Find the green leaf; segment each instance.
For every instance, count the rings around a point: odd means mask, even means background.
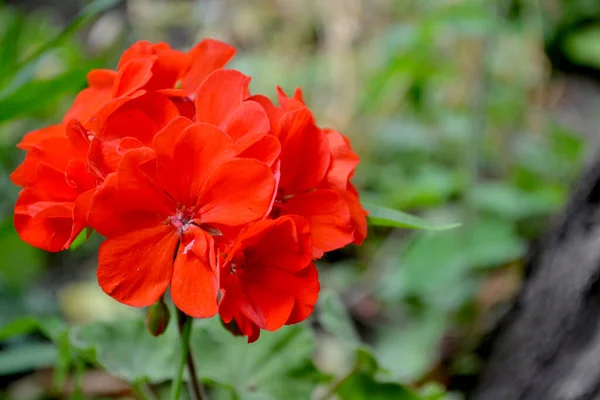
[[[555,191],[540,189],[533,192],[527,192],[509,184],[504,182],[487,182],[478,184],[471,188],[467,194],[471,201],[479,210],[495,214],[504,218],[515,220],[548,214],[556,210],[562,205],[564,200],[560,194]]]
[[[409,390],[401,384],[388,382],[377,382],[372,375],[362,372],[354,374],[342,383],[337,391],[338,395],[341,400],[362,400],[366,399],[373,400],[418,400],[421,398]]]
[[[39,328],[39,324],[37,319],[33,317],[25,317],[13,321],[7,324],[0,329],[0,342],[4,341],[11,338],[28,334],[37,331]]]
[[[567,56],[577,64],[584,65],[596,68],[600,68],[600,25],[592,25],[576,31],[567,36],[563,43],[563,49]]]
[[[386,378],[386,371],[381,370],[376,359],[370,352],[365,349],[359,349],[356,354],[355,363],[350,375],[345,378],[338,384],[336,392],[341,400],[359,400],[366,399],[385,400],[389,399],[402,400],[419,400],[420,397],[400,383],[394,381]]]
[[[153,383],[163,382],[172,378],[179,359],[179,348],[175,324],[172,324],[165,334],[159,337],[154,337],[149,334],[143,320],[125,320],[121,321],[93,323],[82,327],[73,327],[70,336],[71,345],[82,353],[90,361],[98,363],[110,373],[127,381],[131,382],[143,380]]]
[[[393,270],[382,284],[378,292],[382,299],[389,301],[397,301],[410,296],[415,296],[425,303],[443,310],[451,311],[456,309],[473,295],[477,287],[477,282],[473,273],[483,268],[492,268],[519,259],[525,253],[525,246],[510,222],[496,219],[479,219],[473,224],[462,227],[452,234],[430,232],[424,233],[415,238],[398,261],[399,266]]]
[[[0,375],[7,375],[24,372],[36,369],[50,367],[56,363],[57,357],[57,351],[55,346],[50,343],[28,343],[23,345],[5,349],[0,352]]]
[[[304,400],[308,398],[321,377],[317,372],[311,359],[314,349],[314,339],[310,330],[303,325],[286,326],[275,332],[262,332],[257,342],[248,345],[246,338],[233,336],[225,330],[218,320],[214,318],[210,320],[198,320],[194,325],[191,344],[197,367],[198,376],[203,380],[217,383],[228,388],[233,397],[240,400],[259,399],[271,399]]]
[[[26,84],[10,94],[0,95],[0,122],[13,118],[36,112],[43,109],[54,102],[64,94],[74,92],[84,84],[88,66],[84,68],[76,69],[68,71],[52,79],[47,80],[33,81]]]
[[[36,332],[40,332],[49,339],[54,340],[66,332],[68,328],[64,322],[57,318],[53,317],[45,317],[41,318],[31,317],[24,317],[13,320],[0,329],[0,342],[17,336],[27,335]]]
[[[22,31],[24,23],[24,18],[21,12],[8,9],[0,9],[0,12],[7,14],[8,18],[0,18],[6,24],[0,35],[0,87],[11,79],[16,69],[16,64],[19,56],[18,49],[19,37]]]
[[[393,377],[402,381],[413,381],[419,378],[431,368],[439,355],[439,344],[447,327],[447,319],[446,314],[437,310],[427,310],[422,315],[405,318],[400,325],[389,325],[382,328],[375,339],[375,348],[374,352],[381,367],[386,369]]]
[[[11,216],[0,223],[0,252],[3,256],[0,259],[0,284],[1,290],[9,290],[15,292],[21,292],[32,284],[38,274],[42,272],[44,264],[44,256],[41,251],[23,242],[15,230]]]
[[[46,52],[63,44],[69,37],[80,29],[92,19],[98,15],[116,6],[121,0],[95,0],[89,4],[55,37],[47,41],[36,51],[21,64],[22,67],[35,62]]]
[[[365,205],[365,207],[369,213],[368,217],[370,225],[400,228],[430,230],[444,230],[456,228],[462,225],[460,223],[446,224],[439,224],[425,220],[419,217],[400,211],[378,206],[369,205]]]
[[[341,300],[336,294],[329,290],[323,290],[319,296],[318,311],[319,309],[319,320],[324,329],[335,337],[343,341],[352,348],[360,347],[360,339],[355,327],[345,306]]]

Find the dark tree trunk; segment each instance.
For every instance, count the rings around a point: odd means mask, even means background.
[[[477,400],[585,400],[600,399],[600,156],[596,156],[575,189],[568,205],[533,251],[528,264],[528,275],[521,292],[512,310],[506,317],[489,343],[487,361],[474,396]]]

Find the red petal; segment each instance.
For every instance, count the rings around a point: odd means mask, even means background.
[[[280,121],[284,114],[284,110],[280,108],[275,106],[271,100],[267,97],[263,95],[253,95],[246,100],[253,101],[258,103],[262,106],[265,111],[270,122],[270,126],[274,131],[278,126]]]
[[[43,195],[31,189],[26,189],[21,192],[15,206],[14,225],[17,232],[23,241],[35,247],[48,251],[54,252],[63,250],[72,232],[73,202],[64,202],[48,201]]]
[[[342,191],[346,190],[348,182],[360,160],[358,156],[352,151],[349,140],[340,133],[332,130],[325,130],[326,135],[331,153],[331,163],[327,175],[327,181],[335,188]]]
[[[104,291],[116,300],[127,305],[138,307],[148,306],[156,302],[165,291],[173,274],[173,259],[179,238],[174,228],[168,225],[159,225],[157,226],[131,232],[116,237],[110,238],[103,242],[99,251],[99,264],[97,272],[99,284]]]
[[[250,264],[260,265],[263,267],[276,268],[295,273],[307,267],[312,259],[312,241],[309,223],[304,218],[295,215],[279,217],[275,220],[262,220],[253,224],[244,232],[240,241],[241,248],[252,248],[252,254],[245,260]]]
[[[216,223],[231,226],[244,224],[264,217],[270,210],[276,185],[272,172],[266,165],[258,161],[249,159],[238,159],[227,162],[217,169],[210,177],[198,201],[200,208],[199,217],[200,223]]]
[[[330,162],[330,152],[325,134],[314,124],[312,115],[308,109],[304,108],[285,114],[279,125],[278,136],[282,144],[281,157],[281,176],[280,187],[283,188],[285,194],[297,194],[315,188],[324,178]]]
[[[235,54],[236,50],[231,46],[225,43],[212,39],[204,39],[190,50],[188,53],[192,60],[190,69],[182,80],[182,90],[188,95],[195,92],[202,81],[211,73],[217,69],[224,67],[227,63]]]
[[[251,101],[245,101],[234,110],[233,110],[221,124],[220,127],[236,141],[248,134],[268,134],[270,129],[270,124],[265,111],[259,103]]]
[[[170,157],[171,147],[157,147],[158,166],[157,177],[162,187],[178,202],[184,205],[191,206],[195,204],[201,189],[205,184],[210,174],[219,166],[234,157],[234,152],[231,140],[228,136],[213,125],[205,124],[194,124],[185,129],[179,136],[173,150],[173,156]]]
[[[64,116],[63,121],[65,123],[72,119],[77,119],[82,121],[86,121],[90,118],[112,99],[112,87],[91,87],[83,90],[77,95],[72,106]]]
[[[288,325],[298,323],[306,319],[312,313],[317,302],[320,289],[320,284],[318,280],[318,272],[314,262],[295,276],[304,283],[297,288],[296,295],[296,302],[292,311],[288,319],[285,324]]]
[[[191,58],[188,54],[169,48],[160,49],[156,51],[157,59],[152,68],[152,77],[144,87],[147,90],[157,90],[167,88],[173,88],[179,79],[189,68],[191,62]]]
[[[289,98],[282,88],[278,86],[277,89],[277,95],[278,101],[283,110],[287,111],[291,111],[299,109],[305,107],[302,97],[302,93],[300,88],[295,89],[294,97]]]
[[[93,69],[88,73],[87,78],[88,83],[90,87],[101,88],[112,88],[112,87],[117,76],[117,72],[107,69]]]
[[[192,227],[180,245],[175,262],[174,271],[171,283],[171,294],[174,304],[187,315],[197,318],[208,318],[214,316],[218,310],[217,301],[218,283],[214,268],[215,258],[213,243],[211,236],[199,228]]]
[[[179,116],[173,119],[159,132],[155,136],[153,140],[153,145],[155,149],[160,149],[160,154],[172,158],[176,142],[180,134],[188,127],[194,123],[187,118]]]
[[[112,93],[112,98],[124,97],[143,87],[152,77],[152,68],[157,59],[156,55],[145,59],[135,59],[128,62],[121,68],[119,68],[118,74],[115,80]]]
[[[126,103],[110,114],[101,130],[96,134],[103,138],[116,138],[133,137],[139,140],[146,145],[150,145],[156,133],[165,127],[172,119],[176,118],[179,114],[177,107],[165,96],[155,93],[148,93]]]
[[[258,160],[266,164],[267,166],[272,167],[279,156],[281,151],[281,146],[279,141],[274,135],[248,135],[238,141],[234,146],[239,158],[249,158]],[[249,146],[247,142],[250,142]]]
[[[225,122],[228,115],[236,109],[250,94],[248,88],[251,78],[235,70],[217,70],[212,73],[201,83],[196,92],[197,97],[195,101],[196,109],[196,122],[206,122],[218,126]]]
[[[363,242],[367,235],[367,218],[366,220],[367,213],[361,205],[358,192],[352,183],[348,183],[348,190],[341,192],[349,207],[355,229],[354,234],[354,239],[353,243],[359,245]]]
[[[101,234],[108,237],[134,230],[150,227],[164,222],[169,216],[175,212],[176,205],[156,183],[153,176],[147,175],[154,162],[154,152],[146,147],[129,151],[119,165],[117,173],[110,174],[98,189],[92,199],[92,204],[88,223]]]
[[[65,126],[62,124],[57,124],[49,126],[36,130],[32,131],[26,134],[23,138],[17,145],[17,147],[23,150],[29,150],[44,140],[51,137],[62,137],[66,136],[65,130]]]
[[[268,275],[257,276],[257,273],[251,276],[260,280],[258,282],[252,281],[247,277],[244,288],[248,300],[246,302],[239,304],[240,310],[261,328],[271,331],[275,331],[283,326],[290,316],[295,303],[293,294],[286,290],[288,286],[285,279],[291,277],[285,274],[270,270]],[[266,286],[265,283],[270,277],[278,280],[277,286]]]
[[[311,260],[312,252],[310,230],[307,221],[297,216],[286,216],[273,220],[262,220],[252,224],[242,232],[222,268],[221,283],[225,294],[221,306],[223,319],[227,321],[234,317],[238,321],[240,312],[260,327],[269,330],[275,330],[291,320],[296,320],[301,317],[306,318],[309,308],[314,306],[319,288],[318,279]]]
[[[75,200],[73,212],[73,222],[71,235],[69,239],[65,245],[65,247],[69,247],[70,245],[77,237],[81,232],[88,224],[88,217],[91,204],[92,197],[95,192],[95,189],[92,189],[82,194]]]
[[[159,43],[155,45],[148,41],[144,40],[141,40],[134,43],[127,49],[123,52],[120,58],[117,69],[121,70],[128,62],[134,60],[142,58],[147,58],[155,54],[155,46],[160,46],[166,43]]]
[[[313,258],[320,258],[326,252],[341,248],[350,243],[354,240],[353,234],[354,229],[349,208],[344,199],[339,193],[333,190],[317,190],[294,196],[286,201],[283,207],[284,214],[294,214],[299,215],[307,219],[310,224],[313,238]]]

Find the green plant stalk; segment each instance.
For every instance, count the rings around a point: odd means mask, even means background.
[[[358,371],[358,366],[355,366],[345,374],[338,378],[328,387],[323,395],[318,400],[328,400],[334,397],[340,388],[346,381],[352,377],[352,375]]]
[[[180,312],[178,309],[178,323],[182,320],[183,324],[179,323],[179,330],[181,339],[181,345],[182,353],[176,376],[172,384],[171,395],[171,400],[179,400],[183,377],[184,369],[188,359],[192,319],[186,316],[183,318],[179,317]],[[193,377],[189,378],[193,380]]]
[[[177,373],[176,378],[173,382],[171,400],[178,400],[180,394],[184,368],[187,364],[188,374],[188,388],[190,396],[192,400],[206,400],[207,398],[203,387],[197,378],[196,370],[190,348],[190,339],[193,319],[177,309],[177,323],[181,339],[182,352],[180,362]]]
[[[151,389],[145,381],[138,380],[132,384],[134,390],[141,400],[157,400],[157,396],[153,393]]]
[[[83,399],[83,378],[85,371],[85,365],[83,361],[79,359],[75,360],[74,372],[72,377],[73,385],[73,390],[72,399],[77,400]]]

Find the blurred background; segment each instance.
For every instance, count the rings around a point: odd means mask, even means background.
[[[91,68],[114,68],[123,49],[136,40],[165,41],[184,51],[206,36],[221,39],[239,48],[232,66],[253,77],[251,89],[274,97],[276,84],[291,92],[300,85],[321,126],[333,127],[350,137],[361,161],[355,180],[364,202],[412,212],[434,222],[462,222],[462,227],[449,232],[416,232],[373,227],[365,244],[327,255],[320,266],[322,287],[340,296],[363,339],[372,346],[382,366],[415,388],[426,382],[436,382],[458,398],[471,391],[482,362],[477,350],[507,309],[521,285],[528,245],[538,239],[551,218],[564,206],[587,158],[597,150],[600,97],[600,4],[597,0],[158,0],[128,0],[93,18],[80,18],[69,24],[88,2],[81,0],[6,0],[0,3],[0,192],[0,326],[22,315],[56,314],[70,322],[87,323],[91,318],[108,320],[137,313],[105,296],[95,282],[97,235],[74,250],[56,254],[43,253],[21,242],[12,225],[12,209],[18,190],[9,182],[9,174],[25,156],[14,146],[27,131],[60,121]],[[39,336],[18,339],[31,344],[31,352],[0,358],[0,398],[24,398],[45,391],[44,371],[55,363],[54,356]],[[317,334],[316,365],[334,374],[344,361],[344,348],[329,336]],[[110,396],[124,389],[116,382],[89,391]]]

